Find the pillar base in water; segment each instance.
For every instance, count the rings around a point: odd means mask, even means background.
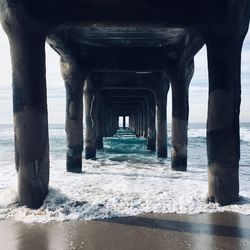
[[[82,171],[82,155],[72,157],[67,155],[67,172],[77,173],[81,173]]]
[[[156,146],[152,144],[148,144],[147,146],[147,150],[155,151],[156,147]]]
[[[208,193],[207,202],[213,202],[218,203],[221,205],[226,205],[234,203],[238,201],[239,199],[239,171],[238,166],[233,166],[227,163],[214,163],[209,166],[208,182],[209,184],[209,189]]]
[[[21,170],[19,170],[18,175],[19,184],[18,184],[19,204],[22,206],[26,206],[29,208],[33,209],[37,209],[41,207],[48,193],[48,186],[44,186],[44,185],[41,180],[35,178],[30,180],[28,180],[22,175],[24,175]]]
[[[103,140],[101,139],[99,140],[97,140],[96,145],[96,149],[101,150],[99,149],[103,149]]]
[[[178,157],[172,157],[171,160],[171,166],[172,170],[179,171],[186,171],[187,169],[187,157],[180,157],[176,156]]]
[[[167,148],[162,148],[164,149],[158,150],[157,155],[158,158],[167,158],[168,156]]]
[[[91,147],[86,147],[85,150],[85,159],[96,159],[96,149]]]
[[[155,151],[156,149],[156,145],[154,144],[147,144],[147,150]]]
[[[68,148],[67,152],[66,167],[68,172],[79,173],[83,172],[82,171],[82,146],[80,145],[79,145],[72,147]]]
[[[180,146],[182,147],[178,147],[178,150],[176,147],[172,149],[171,154],[171,164],[172,170],[179,171],[186,171],[187,169],[187,150],[186,146]]]
[[[97,144],[97,147],[95,147],[99,150],[103,149],[103,144]]]

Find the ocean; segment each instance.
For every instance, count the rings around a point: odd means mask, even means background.
[[[127,216],[148,213],[173,213],[192,214],[206,212],[230,211],[245,214],[250,214],[250,159],[249,155],[250,141],[250,123],[241,123],[240,194],[240,201],[236,204],[222,207],[218,204],[206,204],[206,198],[208,182],[207,174],[206,135],[205,124],[191,123],[189,127],[188,138],[188,172],[176,172],[171,170],[170,159],[158,159],[155,153],[146,149],[146,140],[142,138],[137,138],[132,135],[126,136],[120,131],[116,136],[104,139],[104,149],[97,152],[97,160],[83,160],[83,170],[82,174],[67,173],[65,161],[66,143],[66,138],[63,124],[56,124],[50,125],[49,133],[50,139],[50,191],[42,207],[37,210],[31,210],[25,207],[20,207],[17,202],[17,177],[14,162],[13,125],[0,124],[0,219],[13,219],[26,222],[47,222],[54,221],[99,219],[120,216]],[[170,125],[168,125],[168,142],[169,156],[171,148],[171,136]]]

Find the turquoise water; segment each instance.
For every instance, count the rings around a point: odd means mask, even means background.
[[[83,170],[82,174],[67,173],[65,163],[66,139],[63,124],[50,125],[49,133],[50,139],[50,191],[42,207],[36,212],[23,207],[19,207],[17,201],[16,174],[14,161],[13,127],[9,125],[0,125],[0,219],[14,219],[29,222],[44,222],[74,219],[83,220],[134,215],[151,212],[160,213],[174,212],[179,213],[191,213],[229,211],[250,214],[250,158],[248,153],[250,146],[250,124],[242,124],[241,129],[240,191],[241,199],[240,203],[232,206],[221,207],[217,204],[206,204],[207,184],[207,165],[205,129],[205,124],[190,124],[189,128],[188,161],[188,172],[178,172],[172,171],[170,158],[166,159],[158,159],[155,152],[147,151],[146,146],[146,139],[136,137],[127,131],[121,130],[114,137],[104,138],[104,149],[97,151],[97,160],[83,160]],[[170,156],[171,146],[171,131],[168,129],[168,151]]]
[[[128,134],[131,132],[120,130],[114,137],[108,138],[104,138],[105,148],[102,150],[98,151],[97,156],[100,159],[107,157],[108,158],[119,161],[133,161],[136,163],[147,161],[151,161],[155,163],[169,162],[169,159],[163,160],[157,159],[155,152],[153,152],[146,150],[146,139],[142,138],[137,138],[132,134]],[[195,123],[189,124],[188,149],[188,165],[206,165],[207,161],[206,150],[206,128],[205,124]],[[13,125],[0,124],[0,159],[1,164],[9,164],[13,165],[14,159],[14,146]],[[60,159],[65,158],[66,146],[66,137],[63,124],[54,124],[50,126],[49,132],[50,142],[50,156],[53,158],[58,158]],[[240,166],[250,166],[250,158],[248,154],[250,147],[250,123],[243,123],[241,126],[241,155]],[[169,136],[168,141],[168,149],[169,157],[171,154],[171,131],[169,128],[168,133]]]

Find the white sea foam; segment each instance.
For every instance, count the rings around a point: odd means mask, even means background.
[[[241,128],[240,132],[241,140],[243,141],[250,142],[250,128]]]
[[[250,214],[250,173],[248,165],[240,168],[240,179],[241,187],[240,191],[241,199],[237,205],[226,206],[222,207],[217,204],[206,204],[207,184],[207,169],[204,161],[199,162],[192,154],[194,164],[189,164],[187,172],[175,172],[170,169],[170,160],[158,160],[153,153],[145,151],[145,139],[121,138],[105,139],[105,150],[97,153],[98,161],[83,160],[83,174],[66,173],[64,151],[62,145],[58,145],[58,152],[51,153],[51,168],[50,191],[42,207],[37,210],[31,210],[25,207],[18,206],[17,200],[16,183],[12,180],[16,179],[13,160],[5,164],[5,171],[0,167],[0,219],[13,219],[29,223],[34,222],[44,222],[70,220],[83,220],[107,218],[117,216],[128,216],[151,212],[160,213],[184,213],[191,214],[205,212],[229,211]],[[51,132],[56,139],[53,143],[62,144],[61,131]],[[204,131],[196,132],[191,132],[201,138]]]

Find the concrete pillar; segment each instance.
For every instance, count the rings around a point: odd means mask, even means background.
[[[156,119],[157,125],[157,131],[156,144],[157,156],[162,158],[166,158],[168,157],[167,146],[167,95],[169,87],[169,82],[164,82],[162,87],[159,87],[158,91],[156,93],[156,111],[157,121]]]
[[[220,203],[222,205],[230,204],[238,200],[239,196],[239,170],[240,148],[239,125],[240,101],[241,90],[240,77],[240,68],[242,41],[243,37],[236,38],[232,36],[228,39],[206,39],[208,58],[209,80],[209,100],[208,109],[207,132],[207,149],[208,153],[209,177],[208,201]]]
[[[97,138],[96,145],[96,149],[100,150],[103,149],[103,136],[98,136]]]
[[[92,81],[88,78],[85,85],[84,90],[85,115],[85,127],[86,125],[85,132],[85,158],[88,159],[95,159],[96,157],[96,141],[97,137],[98,119],[98,92],[94,85],[94,82]]]
[[[107,109],[107,114],[106,118],[107,116],[106,123],[106,130],[107,128],[106,132],[107,130],[106,136],[109,137],[111,136],[111,114],[109,109]]]
[[[129,128],[132,132],[132,124],[131,113],[129,116]]]
[[[144,138],[147,138],[148,134],[148,123],[147,125],[148,119],[147,121],[148,111],[147,113],[148,109],[148,106],[146,101],[145,99],[142,103],[143,113],[142,112],[143,125],[143,129],[142,127],[143,131],[142,130],[143,134],[142,134]]]
[[[194,70],[194,65],[193,58],[192,58],[186,62],[182,65],[178,65],[178,69],[175,75],[171,80],[172,94],[172,142],[171,161],[171,165],[173,170],[182,171],[186,171],[187,167],[187,158],[188,126],[189,104],[188,96],[189,92],[189,86]]]
[[[15,132],[15,159],[18,176],[18,193],[20,205],[24,205],[30,208],[39,208],[42,204],[48,192],[49,174],[49,153],[48,130],[47,105],[45,64],[45,36],[40,34],[26,31],[21,31],[17,28],[10,31],[8,35],[10,40],[12,67],[13,97],[14,124]]]
[[[85,78],[80,70],[78,65],[72,61],[67,62],[61,59],[61,72],[65,83],[66,95],[66,115],[65,128],[67,139],[66,167],[68,172],[80,173],[82,170],[82,163],[83,141],[83,92],[84,82]]]
[[[134,119],[134,113],[135,112],[131,113],[130,118],[130,128],[133,133],[135,133]]]
[[[113,116],[113,112],[111,110],[110,115],[110,129],[109,133],[112,138],[113,135],[113,124],[114,120]]]
[[[140,117],[138,116],[140,116],[138,111],[137,110],[136,119],[136,137],[140,137]]]
[[[119,129],[119,116],[117,115],[115,119],[116,129],[116,133]]]
[[[139,113],[139,137],[143,136],[143,130],[144,126],[143,119],[143,109],[142,105],[138,106],[140,107],[139,110],[140,110]]]
[[[137,112],[135,109],[133,116],[133,131],[136,136],[137,130],[136,121],[137,117],[136,119],[137,114],[136,116]]]
[[[103,137],[107,137],[107,132],[108,116],[107,105],[104,101],[103,104],[103,109],[101,109],[103,113],[103,119],[102,126],[103,132],[102,130],[103,134]]]
[[[115,116],[113,112],[112,111],[111,125],[111,131],[112,137],[115,133],[115,126],[116,128],[115,121]]]
[[[104,119],[103,101],[101,97],[99,97],[100,99],[99,106],[100,104],[103,108],[99,108],[98,117],[98,124],[97,133],[96,148],[99,149],[103,149],[103,139],[104,129],[103,127]]]
[[[127,117],[123,116],[123,129],[127,128],[126,127],[126,118]]]
[[[111,136],[111,114],[109,108],[110,108],[108,104],[106,111],[106,120],[105,124],[106,128],[106,136],[109,137]]]
[[[155,117],[156,111],[155,102],[153,98],[152,97],[149,101],[148,116],[148,128],[147,145],[147,149],[150,150],[154,151],[156,148],[156,132],[155,121]]]
[[[138,137],[138,139],[141,135],[141,121],[140,110],[137,111],[136,124],[137,130],[136,137]]]
[[[136,126],[136,118],[137,120],[136,116],[136,112],[137,114],[136,109],[133,114],[133,131],[136,136],[137,131],[135,130],[137,129]]]
[[[133,113],[131,114],[129,120],[130,118],[130,122],[129,125],[130,123],[130,128],[133,133],[134,131],[134,124]]]

